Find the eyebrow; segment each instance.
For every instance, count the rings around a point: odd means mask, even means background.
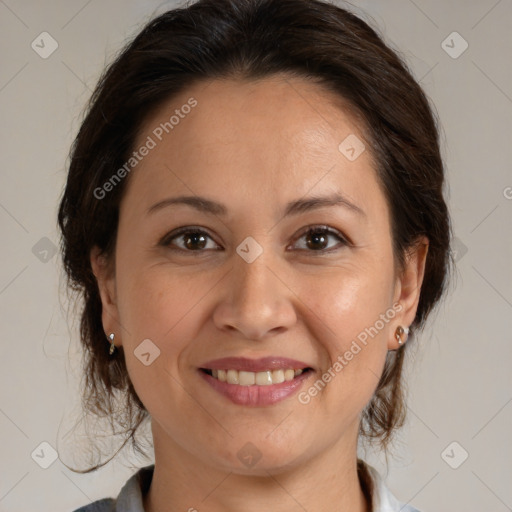
[[[337,193],[329,196],[315,196],[303,199],[294,200],[288,203],[284,211],[284,217],[299,214],[326,207],[337,206],[342,206],[355,213],[366,218],[365,212],[359,207],[340,194]],[[190,206],[201,212],[221,216],[227,215],[228,211],[225,205],[201,196],[178,196],[180,197],[169,198],[159,201],[148,209],[147,214],[151,214],[168,206],[181,204]]]

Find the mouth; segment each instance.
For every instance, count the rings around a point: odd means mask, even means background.
[[[305,373],[313,370],[309,367],[295,369],[295,368],[270,369],[257,372],[233,369],[220,369],[200,368],[201,371],[219,381],[233,385],[244,386],[269,386],[292,381],[296,378]]]
[[[260,407],[271,406],[293,396],[316,371],[305,362],[283,357],[269,356],[258,359],[254,359],[242,357],[230,357],[204,362],[198,369],[199,374],[207,385],[216,392],[233,403],[239,405]]]

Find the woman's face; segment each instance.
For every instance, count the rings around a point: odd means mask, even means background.
[[[219,81],[197,84],[168,102],[147,120],[134,148],[139,153],[121,204],[113,274],[108,274],[94,251],[91,256],[102,294],[104,332],[116,332],[116,344],[123,346],[130,379],[152,418],[155,449],[184,454],[202,464],[240,473],[260,474],[292,467],[330,451],[355,449],[361,412],[373,395],[381,375],[387,351],[398,347],[394,334],[398,325],[408,326],[414,320],[423,272],[424,254],[414,253],[403,275],[394,271],[389,211],[368,150],[361,146],[363,135],[332,94],[304,79],[275,77],[255,82]],[[169,202],[183,195],[191,199],[181,202]]]

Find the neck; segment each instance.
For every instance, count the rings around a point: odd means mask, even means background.
[[[335,510],[339,512],[371,512],[371,508],[366,498],[360,483],[357,468],[357,435],[349,451],[343,442],[290,469],[266,471],[264,475],[243,475],[206,465],[176,444],[172,443],[159,426],[153,423],[153,437],[155,445],[155,467],[149,491],[144,497],[144,511],[149,512],[181,512],[185,511],[232,512],[254,512],[264,510],[276,512],[288,512],[292,510],[306,510],[310,512],[322,512],[326,510]]]

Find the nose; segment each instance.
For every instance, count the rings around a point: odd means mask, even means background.
[[[239,335],[251,340],[261,340],[273,335],[284,332],[296,323],[296,315],[293,305],[294,294],[286,283],[284,272],[279,272],[279,267],[271,262],[270,253],[265,250],[255,261],[249,263],[235,253],[233,269],[224,280],[224,290],[223,297],[215,309],[213,317],[213,321],[217,328],[223,331],[238,331]]]

